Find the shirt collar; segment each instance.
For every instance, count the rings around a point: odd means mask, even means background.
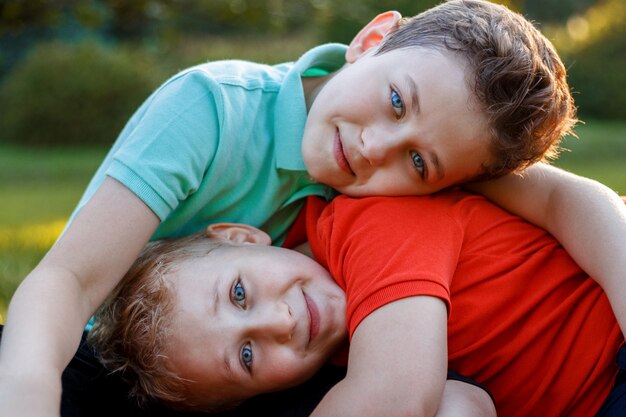
[[[314,48],[305,53],[293,66],[288,72],[277,96],[276,111],[274,116],[275,138],[275,147],[276,163],[278,168],[293,170],[306,170],[302,156],[301,145],[307,114],[306,104],[301,79],[301,75],[308,69],[314,67],[330,72],[335,72],[345,64],[345,54],[347,46],[340,44],[325,44]]]

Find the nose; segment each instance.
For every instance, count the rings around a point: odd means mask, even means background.
[[[281,302],[268,303],[260,312],[252,330],[258,337],[269,338],[281,343],[285,343],[291,340],[296,328],[296,321],[288,304]]]
[[[378,166],[383,164],[393,156],[400,147],[403,140],[397,133],[384,129],[369,128],[363,131],[361,139],[362,143],[362,156],[373,166]]]

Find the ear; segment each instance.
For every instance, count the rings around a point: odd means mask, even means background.
[[[388,11],[378,15],[362,29],[359,32],[350,44],[346,53],[346,62],[353,63],[372,47],[378,46],[387,34],[398,25],[398,23],[402,17],[400,13],[396,11]]]
[[[218,223],[207,226],[206,230],[207,236],[211,238],[223,240],[238,244],[249,243],[263,245],[271,245],[271,239],[269,235],[261,230],[249,225],[232,223]]]

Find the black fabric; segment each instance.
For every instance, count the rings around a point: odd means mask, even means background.
[[[623,345],[620,349],[617,356],[617,364],[620,369],[616,378],[614,387],[600,410],[596,415],[596,417],[622,417],[626,416],[626,346]]]
[[[448,370],[447,376],[447,380],[455,380],[467,383],[475,386],[485,391],[490,397],[494,404],[496,404],[493,396],[490,392],[485,386],[470,378],[462,375],[452,370]]]

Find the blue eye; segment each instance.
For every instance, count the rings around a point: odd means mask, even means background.
[[[240,354],[241,360],[243,364],[249,372],[251,370],[252,366],[253,358],[253,354],[251,346],[248,342],[243,347]]]
[[[242,307],[245,307],[246,303],[246,293],[244,288],[240,280],[238,280],[233,287],[231,292],[232,292],[231,296],[232,296],[233,301]]]
[[[405,108],[404,110],[404,105],[401,97],[398,92],[391,88],[391,92],[390,99],[393,110],[397,118],[401,118],[404,114]]]
[[[412,161],[412,165],[416,168],[415,169],[419,171],[421,176],[424,176],[425,166],[425,162],[419,153],[416,152],[411,150],[410,155]]]

